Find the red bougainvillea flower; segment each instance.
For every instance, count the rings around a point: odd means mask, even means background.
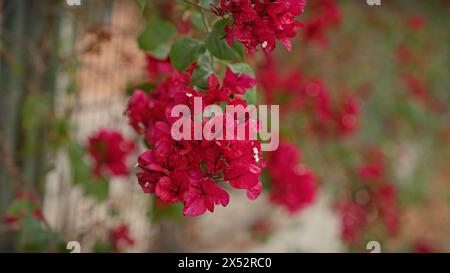
[[[383,173],[383,167],[381,163],[382,162],[375,162],[371,163],[367,163],[360,167],[359,172],[359,177],[363,180],[372,180],[380,178]]]
[[[152,82],[160,79],[170,74],[173,70],[173,68],[168,58],[164,59],[158,59],[153,56],[154,55],[148,54],[146,56],[146,61],[147,75],[150,82]]]
[[[414,248],[413,248],[415,253],[432,253],[434,252],[434,248],[433,247],[430,243],[421,241],[415,244]]]
[[[19,222],[19,220],[16,216],[8,214],[3,216],[3,222],[7,225],[11,227],[12,227],[16,226]]]
[[[444,111],[445,107],[439,100],[435,98],[430,90],[424,81],[415,75],[410,73],[406,73],[402,75],[402,79],[404,84],[414,99],[415,99],[425,107],[437,113]]]
[[[411,48],[404,44],[400,44],[402,45],[397,46],[394,52],[394,55],[397,61],[401,64],[416,64],[420,63],[420,59],[419,57]]]
[[[402,77],[404,84],[405,84],[412,95],[421,100],[426,102],[428,100],[428,96],[429,92],[428,89],[425,84],[417,77],[411,74],[404,74]]]
[[[149,126],[146,124],[149,115],[151,114],[150,112],[149,105],[150,101],[148,97],[143,90],[136,90],[133,95],[129,102],[128,113],[127,113],[129,118],[130,124],[135,130],[137,133],[141,133]]]
[[[395,236],[399,226],[399,210],[397,200],[397,192],[393,183],[387,182],[386,167],[386,161],[381,151],[377,148],[373,148],[369,150],[369,160],[358,168],[358,174],[361,181],[371,183],[363,183],[364,190],[368,195],[368,200],[364,205],[366,211],[379,216],[390,236]]]
[[[266,62],[259,71],[258,81],[263,88],[266,97],[269,103],[283,104],[281,111],[282,115],[298,114],[300,112],[308,117],[306,120],[306,130],[311,131],[321,137],[336,137],[347,136],[358,131],[361,113],[361,104],[359,98],[350,94],[350,90],[344,90],[344,92],[338,92],[338,97],[333,100],[329,89],[321,78],[305,78],[301,71],[294,70],[286,74],[281,74],[275,58],[267,54]]]
[[[225,31],[227,36],[227,41],[230,47],[235,39],[242,43],[246,48],[248,52],[254,52],[259,45],[267,53],[273,50],[276,46],[276,40],[278,40],[289,50],[291,50],[291,43],[290,39],[296,35],[297,29],[302,24],[294,19],[302,13],[306,4],[306,0],[281,0],[271,1],[267,0],[263,1],[255,0],[221,0],[220,9],[216,9],[220,15],[227,13],[231,15],[233,20],[232,24],[225,27]]]
[[[425,18],[421,15],[417,14],[413,14],[409,16],[406,21],[408,27],[409,27],[413,30],[417,31],[422,29],[425,25],[426,23]]]
[[[204,214],[206,210],[208,210],[213,213],[215,204],[219,204],[223,206],[227,206],[229,202],[229,197],[228,193],[217,185],[217,184],[206,178],[203,179],[196,180],[192,183],[190,183],[189,188],[185,194],[184,201],[185,199],[185,205],[183,211],[184,215],[197,216]]]
[[[304,29],[303,36],[306,41],[317,41],[320,46],[324,46],[326,45],[328,41],[326,38],[325,34],[326,30],[326,26],[325,21],[320,19],[321,18],[315,18],[315,19],[309,21],[309,22],[305,23]]]
[[[244,137],[239,139],[235,136],[234,140],[173,140],[171,133],[171,125],[179,119],[170,116],[172,109],[175,105],[182,104],[188,106],[193,113],[194,98],[202,98],[203,102],[202,108],[212,104],[219,105],[223,104],[240,105],[246,106],[246,101],[241,97],[247,89],[252,88],[255,84],[255,80],[246,74],[235,74],[228,68],[222,83],[213,73],[209,78],[209,84],[207,92],[200,92],[189,86],[193,68],[185,72],[174,71],[165,81],[160,83],[148,95],[140,90],[135,91],[129,102],[127,112],[130,122],[137,132],[144,134],[146,140],[152,148],[141,154],[138,159],[138,166],[140,170],[137,174],[138,182],[144,193],[156,195],[163,203],[184,203],[183,214],[187,216],[198,216],[203,214],[207,211],[213,212],[215,205],[227,206],[229,202],[229,195],[223,188],[226,182],[233,188],[246,190],[249,199],[255,199],[260,195],[262,188],[259,178],[265,163],[262,158],[260,143],[249,139],[248,129]],[[242,120],[237,116],[230,118],[234,120],[234,128],[250,125],[250,119],[246,117]],[[215,132],[226,132],[228,127],[226,117],[221,128],[215,128]],[[190,117],[192,122],[203,128],[208,118],[202,122],[197,121]]]
[[[399,223],[397,204],[397,199],[396,188],[391,184],[387,183],[377,188],[374,194],[374,200],[378,208],[379,212],[384,224],[390,235],[395,235],[398,229]]]
[[[227,66],[225,77],[223,81],[223,91],[230,94],[236,94],[240,95],[245,93],[246,90],[252,88],[256,83],[255,79],[246,74],[237,74],[233,73]]]
[[[307,41],[313,41],[317,42],[321,46],[326,46],[328,42],[326,34],[329,29],[333,27],[339,26],[341,21],[342,15],[341,11],[338,5],[335,0],[313,0],[309,8],[310,14],[310,19],[304,25],[303,37]]]
[[[338,206],[341,218],[341,233],[343,240],[349,243],[356,243],[360,241],[363,228],[367,225],[367,210],[362,206],[357,203],[350,201],[347,202],[343,202],[340,204]]]
[[[342,19],[342,13],[340,8],[336,0],[314,0],[316,1],[311,1],[311,5],[310,8],[312,13],[318,12],[317,13],[325,20],[326,20],[329,25],[338,25],[341,23]]]
[[[120,132],[108,129],[102,129],[89,137],[87,144],[87,150],[89,154],[94,161],[95,166],[94,167],[93,173],[98,176],[106,172],[112,175],[118,176],[127,175],[129,172],[126,162],[128,156],[135,148],[135,144],[131,141],[124,138]]]
[[[235,94],[240,95],[245,94],[246,90],[252,88],[256,83],[255,79],[246,74],[235,74],[227,67],[222,87],[221,87],[218,79],[213,73],[209,78],[208,93],[204,97],[205,102],[208,104],[219,103],[223,101],[230,101],[230,96]]]
[[[282,205],[292,213],[298,212],[305,207],[310,204],[315,200],[317,183],[313,174],[305,167],[300,165],[300,155],[296,148],[293,144],[282,142],[277,150],[272,153],[269,161],[268,162],[268,169],[271,180],[270,201],[276,204]]]
[[[384,174],[384,159],[382,154],[380,150],[376,149],[372,149],[369,154],[369,161],[363,164],[359,167],[358,172],[359,178],[363,181],[375,181],[381,179]]]
[[[135,243],[134,239],[132,238],[130,234],[128,225],[122,224],[113,229],[109,232],[109,239],[113,247],[114,251],[119,252],[122,248],[123,247],[132,247]]]
[[[440,103],[432,96],[430,91],[425,82],[418,77],[410,73],[406,73],[401,76],[402,80],[407,89],[410,93],[414,99],[415,99],[425,107],[427,107],[433,111],[440,112],[442,107]]]
[[[360,104],[358,99],[354,97],[346,97],[343,102],[340,110],[335,113],[335,117],[337,125],[337,133],[340,135],[347,135],[357,130],[359,126],[360,108]]]

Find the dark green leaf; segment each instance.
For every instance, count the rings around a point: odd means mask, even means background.
[[[201,13],[197,10],[193,10],[192,12],[192,16],[190,18],[191,21],[194,26],[198,29],[203,29],[204,27],[203,21]]]
[[[170,48],[170,43],[172,39],[176,33],[176,29],[170,22],[159,20],[152,20],[138,37],[138,43],[140,48],[145,51],[150,52],[157,58],[164,58],[168,55]]]
[[[103,201],[107,198],[109,190],[109,184],[107,180],[103,177],[96,177],[92,174],[92,170],[89,167],[85,161],[85,150],[80,144],[76,143],[70,143],[68,150],[70,162],[71,162],[73,183],[79,185],[83,188],[85,195],[91,196],[95,198],[99,201]]]
[[[156,199],[153,199],[151,212],[150,210],[148,214],[149,219],[153,222],[157,222],[163,219],[169,219],[175,221],[183,220],[182,219],[182,215],[183,205],[179,203],[173,204],[168,204],[162,205],[157,203]]]
[[[211,65],[211,58],[207,52],[199,57],[197,62],[197,66],[192,75],[191,84],[203,90],[207,90],[208,86],[208,78],[212,73],[213,75],[214,71]]]
[[[17,199],[9,206],[8,210],[8,214],[15,215],[19,215],[23,213],[31,213],[35,207],[34,206],[32,202],[28,200],[25,200]]]
[[[113,246],[108,242],[98,241],[94,243],[93,249],[94,253],[110,253],[114,252]]]
[[[23,227],[22,233],[24,237],[25,249],[32,252],[43,251],[47,247],[49,238],[49,234],[48,233],[43,226],[40,220],[35,217],[31,215],[27,215],[22,219]]]
[[[212,30],[205,43],[207,49],[216,57],[222,60],[235,61],[244,61],[244,49],[242,45],[238,42],[234,41],[232,48],[227,43],[225,37],[225,33],[224,28],[230,22],[224,19],[220,19],[222,20],[217,21]]]
[[[183,71],[187,69],[190,64],[197,60],[198,56],[205,51],[205,47],[203,42],[189,37],[185,37],[175,42],[172,47],[170,54],[170,59],[174,68]]]
[[[200,0],[200,3],[199,1],[200,6],[204,7],[205,8],[209,8],[210,6],[210,4],[214,3],[212,2],[216,2],[218,1],[210,0]]]

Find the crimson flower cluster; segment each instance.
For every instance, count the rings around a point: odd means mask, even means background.
[[[299,109],[308,115],[308,128],[322,136],[342,136],[350,134],[354,132],[359,128],[360,112],[360,104],[359,100],[356,96],[350,95],[348,91],[340,92],[336,103],[332,103],[331,95],[330,91],[322,79],[318,78],[305,79],[300,71],[293,71],[285,75],[279,73],[279,69],[274,59],[269,56],[265,65],[261,68],[258,79],[265,93],[267,100],[271,103],[275,102],[278,103],[277,99],[281,97],[286,100],[283,107],[284,113],[296,113]]]
[[[361,234],[363,229],[367,224],[367,211],[365,207],[356,202],[352,201],[343,201],[338,205],[338,209],[340,214],[341,220],[341,235],[343,240],[349,243],[358,243],[361,239]]]
[[[398,63],[404,65],[412,65],[419,66],[423,65],[423,60],[421,55],[415,52],[406,44],[401,44],[396,47],[396,48],[394,52],[394,56]]]
[[[425,107],[433,111],[438,112],[442,111],[443,106],[441,104],[432,94],[432,93],[424,81],[417,76],[411,73],[404,73],[401,77],[401,79],[408,92],[409,92],[412,98]]]
[[[358,172],[359,178],[363,183],[361,191],[364,192],[365,200],[349,200],[341,202],[338,206],[341,216],[342,228],[341,233],[344,240],[350,243],[356,243],[360,241],[363,230],[369,225],[369,215],[378,215],[383,223],[389,235],[394,236],[398,230],[399,222],[397,199],[397,192],[395,186],[386,180],[386,169],[384,157],[380,151],[375,149],[370,152],[370,160],[359,167]]]
[[[184,204],[183,214],[187,216],[198,216],[204,214],[207,210],[213,213],[215,205],[227,206],[229,202],[229,194],[224,189],[227,183],[233,188],[246,190],[249,199],[256,199],[263,189],[259,179],[264,162],[261,154],[260,143],[246,138],[237,140],[174,140],[171,135],[171,125],[179,119],[171,117],[171,112],[173,107],[180,104],[188,106],[193,114],[194,98],[202,98],[203,103],[202,107],[213,104],[221,105],[229,104],[246,106],[246,102],[241,96],[248,89],[255,85],[255,80],[246,74],[235,74],[228,67],[222,84],[213,73],[209,78],[209,86],[207,92],[200,92],[190,86],[191,75],[195,66],[191,66],[187,72],[174,71],[166,80],[160,83],[148,94],[140,90],[135,91],[129,102],[127,113],[131,125],[136,131],[144,136],[151,149],[146,151],[139,156],[138,161],[140,171],[137,175],[138,181],[144,192],[148,194],[154,194],[165,203],[175,203],[179,202]],[[223,128],[215,128],[216,132],[220,130],[226,131],[225,123]],[[191,123],[200,123],[191,116]],[[248,119],[239,122],[249,123]],[[204,121],[200,126],[205,126]]]
[[[256,51],[257,46],[261,46],[266,53],[271,52],[276,46],[276,40],[278,40],[290,51],[292,46],[290,39],[294,37],[297,32],[297,28],[303,26],[294,18],[302,14],[306,4],[306,0],[266,0],[262,1],[258,0],[221,0],[220,8],[215,10],[221,15],[225,13],[231,14],[233,20],[233,24],[225,26],[225,30],[227,37],[227,41],[230,47],[235,39],[242,43],[250,53]]]
[[[339,93],[339,96],[336,103],[332,105],[331,95],[329,89],[321,79],[314,79],[306,82],[304,89],[300,90],[300,94],[304,99],[303,106],[311,115],[311,122],[310,127],[315,131],[324,136],[341,136],[350,134],[354,132],[359,128],[360,110],[360,103],[358,98],[350,95],[346,92]]]
[[[433,245],[428,242],[424,241],[419,241],[414,244],[413,249],[415,253],[432,253],[436,251]]]
[[[420,75],[420,71],[423,71],[426,65],[426,61],[419,52],[417,52],[405,43],[401,43],[394,49],[394,55],[401,71],[400,75],[400,79],[406,89],[409,93],[412,99],[413,99],[424,107],[434,112],[439,113],[444,110],[443,104],[435,97],[433,95],[425,80]],[[414,32],[418,31],[425,26],[425,20],[421,15],[415,14],[407,18],[408,27],[411,27]],[[410,69],[414,67],[414,71]]]
[[[277,150],[272,153],[268,162],[268,170],[271,180],[270,201],[276,204],[282,205],[292,213],[298,212],[305,207],[315,201],[317,182],[314,174],[303,165],[301,163],[300,155],[296,148],[293,144],[286,142],[282,142]]]
[[[313,41],[317,42],[321,46],[325,46],[328,42],[326,35],[327,31],[332,28],[340,25],[342,18],[342,14],[340,9],[338,5],[335,0],[314,0],[311,4],[310,9],[311,19],[307,21],[304,25],[303,37],[307,41]]]
[[[409,28],[415,31],[418,31],[424,28],[426,24],[426,20],[425,19],[422,15],[418,14],[411,14],[407,19],[406,23]]]
[[[160,78],[171,74],[173,70],[173,68],[169,58],[161,59],[156,58],[152,55],[147,53],[146,58],[146,68],[148,79],[153,82],[159,80]]]
[[[119,132],[109,129],[101,129],[89,137],[87,143],[87,149],[88,153],[94,161],[94,167],[93,171],[94,175],[99,176],[105,174],[116,176],[122,176],[130,174],[126,162],[126,158],[135,150],[135,143],[127,139]]]
[[[112,245],[113,249],[115,252],[119,252],[121,248],[125,246],[132,247],[135,243],[135,241],[130,234],[128,225],[124,224],[122,224],[109,231],[109,240]]]

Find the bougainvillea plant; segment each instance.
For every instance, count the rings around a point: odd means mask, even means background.
[[[125,138],[120,132],[109,129],[102,129],[89,137],[87,144],[87,151],[94,162],[93,174],[97,176],[103,175],[120,176],[128,175],[129,171],[126,159],[135,148],[134,142]]]
[[[254,53],[259,49],[266,53],[271,52],[276,46],[276,40],[280,41],[290,51],[292,46],[290,40],[301,26],[296,17],[303,12],[306,2],[302,0],[258,1],[254,0],[223,0],[217,5],[212,4],[205,7],[186,0],[187,6],[201,13],[206,36],[204,41],[185,36],[177,39],[175,29],[169,22],[159,20],[151,22],[139,38],[141,48],[147,51],[147,62],[148,80],[152,87],[147,90],[138,89],[133,92],[126,111],[131,125],[138,134],[142,134],[149,149],[139,156],[137,179],[144,193],[153,194],[164,203],[183,203],[183,214],[187,216],[199,216],[208,211],[213,212],[215,205],[227,206],[229,202],[229,187],[246,190],[247,197],[252,200],[258,197],[263,189],[260,179],[265,163],[262,154],[260,141],[250,139],[248,134],[243,139],[235,138],[231,140],[174,140],[171,134],[171,127],[178,119],[171,116],[173,108],[180,104],[187,105],[194,113],[194,100],[200,98],[203,102],[202,109],[212,105],[220,107],[255,104],[256,80],[251,67],[245,63],[245,52]],[[289,210],[295,211],[311,202],[314,195],[315,183],[314,178],[306,173],[299,174],[295,170],[297,162],[292,162],[292,181],[286,184],[281,182],[277,184],[271,198],[274,202],[285,204]],[[147,36],[158,26],[166,29],[170,33],[157,44]],[[193,115],[190,120],[204,128],[207,124],[208,119],[197,121]],[[225,121],[216,131],[227,131],[227,125]],[[245,118],[243,124],[252,128],[250,119]],[[232,117],[236,125],[240,122],[238,115]],[[209,26],[209,20],[215,22],[212,31]],[[296,179],[300,179],[301,187],[296,187]],[[252,129],[257,133],[259,125]],[[297,192],[290,192],[293,187]]]
[[[220,0],[220,8],[215,8],[215,13],[221,16],[230,15],[232,23],[225,26],[226,37],[228,45],[232,46],[234,38],[244,45],[248,52],[252,52],[256,51],[259,45],[267,53],[272,51],[276,46],[277,39],[290,51],[292,47],[290,39],[294,37],[297,33],[297,29],[303,25],[299,22],[295,18],[303,13],[307,0],[286,0],[270,1],[248,0]]]
[[[131,140],[116,129],[108,128],[97,130],[81,141],[71,131],[71,109],[54,111],[51,92],[40,92],[41,83],[57,77],[57,73],[37,73],[30,83],[24,78],[23,106],[3,99],[7,115],[17,116],[16,133],[5,136],[18,141],[13,145],[1,142],[0,151],[4,156],[1,174],[12,181],[3,192],[7,199],[2,209],[0,234],[17,238],[15,243],[27,251],[68,251],[61,235],[56,230],[60,229],[46,183],[54,180],[53,169],[67,171],[72,181],[86,197],[91,197],[108,209],[108,221],[95,222],[95,233],[100,235],[92,250],[97,252],[117,252],[140,248],[140,233],[135,233],[135,221],[111,220],[124,212],[109,189],[132,178],[139,190],[150,196],[149,218],[162,228],[171,221],[159,221],[165,217],[200,216],[227,207],[239,193],[251,201],[262,196],[273,206],[264,209],[280,209],[281,216],[294,217],[322,197],[340,220],[340,236],[350,250],[365,251],[365,242],[378,239],[387,251],[398,249],[420,252],[438,251],[443,244],[433,239],[436,224],[426,220],[409,203],[424,204],[427,220],[447,213],[433,207],[450,199],[450,191],[445,187],[447,168],[450,135],[446,71],[447,43],[438,41],[449,32],[438,16],[429,16],[448,9],[448,1],[429,4],[417,0],[404,5],[397,1],[378,9],[349,1],[323,0],[232,0],[178,0],[156,1],[138,0],[141,7],[140,22],[147,22],[137,41],[145,59],[145,82],[128,89],[129,101],[123,107],[130,126],[127,130],[138,135]],[[280,105],[280,145],[276,151],[264,151],[260,124],[249,117],[219,114],[198,118],[195,114],[180,118],[171,116],[179,104],[194,113],[197,99],[202,101],[201,110],[260,104]],[[84,32],[93,40],[76,57],[61,56],[62,68],[76,74],[78,62],[84,70],[84,54],[90,58],[104,50],[102,43],[116,42],[116,27],[89,27]],[[240,139],[175,139],[171,131],[180,120],[193,125],[187,132],[196,137],[196,129],[213,131],[209,136],[229,132],[227,119],[233,122],[233,131],[240,125],[251,129]],[[241,236],[263,241],[279,227],[281,222],[264,213],[247,230],[252,236]],[[134,53],[124,46],[121,57],[137,75],[141,69],[133,64]],[[175,226],[191,231],[198,221],[179,221]],[[70,97],[82,79],[74,75],[67,93]],[[63,164],[61,148],[66,148],[70,169]],[[14,88],[23,84],[9,84],[5,93],[18,94]],[[424,227],[407,224],[418,215]],[[93,237],[77,229],[80,242]],[[9,47],[16,42],[5,39],[4,54],[8,55]],[[87,202],[90,211],[98,209],[96,202]],[[6,71],[14,71],[15,63],[6,64]],[[26,76],[38,68],[26,67]],[[250,139],[250,132],[258,135],[261,139]],[[46,51],[43,61],[53,55]],[[38,145],[42,134],[45,145]],[[127,11],[139,13],[136,8]],[[296,220],[282,223],[289,225]]]
[[[177,119],[170,116],[173,107],[181,103],[193,108],[195,98],[204,98],[205,107],[214,103],[241,104],[245,106],[246,101],[240,97],[248,89],[254,86],[254,80],[246,74],[236,74],[227,68],[225,77],[221,85],[215,75],[209,76],[208,90],[203,93],[189,86],[191,80],[193,67],[186,72],[175,71],[165,81],[157,85],[148,95],[140,90],[135,91],[130,100],[127,112],[132,126],[139,133],[143,133],[147,142],[152,148],[139,156],[138,167],[142,170],[137,175],[139,183],[145,193],[152,193],[159,197],[163,202],[170,203],[180,202],[184,204],[183,215],[196,216],[201,215],[207,210],[214,212],[214,205],[226,206],[229,201],[228,193],[220,186],[227,182],[234,188],[241,189],[246,189],[250,199],[255,199],[260,193],[262,188],[259,179],[264,162],[261,155],[260,142],[247,139],[241,140],[174,140],[171,134],[171,126]],[[226,130],[224,126],[215,130]],[[206,127],[206,122],[201,125]]]

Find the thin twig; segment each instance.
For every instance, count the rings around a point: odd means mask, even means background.
[[[205,11],[212,12],[211,10],[204,7],[198,4],[188,0],[183,0],[184,2],[193,6],[201,10]]]
[[[203,23],[204,26],[207,33],[209,34],[210,32],[210,28],[208,24],[208,22],[203,10],[200,10],[201,15]]]

